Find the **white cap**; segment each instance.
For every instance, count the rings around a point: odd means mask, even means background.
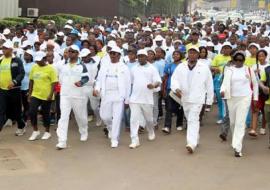
[[[174,39],[173,44],[177,43],[181,43],[182,45],[182,41],[180,40],[175,40]]]
[[[200,53],[200,51],[198,47],[196,46],[191,46],[188,50],[188,51],[193,50],[198,51],[196,52]]]
[[[157,26],[157,24],[158,23],[154,22],[153,21],[152,26]]]
[[[21,48],[26,48],[28,46],[32,46],[31,42],[28,40],[25,41],[24,40],[21,46]]]
[[[150,27],[146,27],[142,30],[144,30],[144,32],[152,32],[152,29]]]
[[[68,24],[72,25],[73,24],[73,20],[67,20],[66,24]]]
[[[73,27],[69,25],[66,25],[65,24],[64,29],[71,29],[72,31]]]
[[[57,33],[57,36],[61,36],[62,37],[66,35],[61,31]]]
[[[207,47],[214,47],[214,46],[213,42],[209,41],[208,43],[207,41]]]
[[[222,48],[226,46],[228,46],[232,48],[231,43],[229,42],[225,42],[222,46]]]
[[[39,52],[36,52],[34,60],[36,62],[37,61],[41,61],[45,56],[46,58],[46,53],[42,51],[37,51]]]
[[[251,48],[249,47],[254,46],[258,49],[260,49],[258,44],[254,43],[250,43],[252,44],[249,44],[248,48]]]
[[[9,35],[11,33],[10,29],[6,28],[5,30],[4,28],[3,35]]]
[[[85,48],[83,49],[82,49],[80,53],[80,57],[82,58],[87,56],[91,53],[89,49]]]
[[[103,26],[99,26],[99,28],[98,26],[99,30],[101,30],[103,33],[105,30]]]
[[[140,49],[137,53],[137,55],[143,55],[148,56],[148,54],[146,50],[144,49]]]
[[[248,29],[245,25],[242,30],[248,30]]]
[[[157,35],[154,40],[157,41],[163,41],[164,39],[161,35]]]
[[[12,42],[8,40],[8,41],[5,42],[2,47],[4,47],[8,49],[13,49],[13,43]]]
[[[80,50],[79,47],[76,45],[72,45],[71,44],[70,49],[77,51],[79,54]]]
[[[34,52],[33,51],[29,49],[30,50],[25,51],[25,53],[30,54],[33,58],[34,56]]]
[[[151,48],[147,48],[146,50],[147,52],[152,51],[155,55],[156,53],[156,51],[155,50]]]
[[[111,52],[115,52],[121,54],[121,49],[117,46],[113,46],[115,47],[111,47],[113,48],[109,51]]]
[[[115,46],[117,46],[116,42],[112,40],[108,42],[107,46],[111,48]]]

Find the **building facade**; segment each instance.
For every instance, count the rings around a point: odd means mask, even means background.
[[[119,15],[119,0],[64,0],[19,0],[19,7],[21,8],[22,12],[22,16],[27,17],[27,9],[30,8],[34,8],[38,10],[38,15],[50,15],[58,13],[63,13],[74,14],[89,17],[96,17],[100,16],[105,17],[111,17],[117,15]]]

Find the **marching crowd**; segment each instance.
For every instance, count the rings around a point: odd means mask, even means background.
[[[31,123],[33,131],[28,140],[33,141],[40,139],[47,140],[51,138],[50,126],[55,123],[57,127],[56,131],[58,139],[57,149],[67,149],[67,141],[69,122],[71,118],[75,118],[79,129],[80,141],[88,141],[88,122],[94,115],[97,126],[105,125],[104,131],[111,143],[112,148],[118,147],[122,123],[130,133],[131,144],[128,146],[133,149],[140,146],[139,134],[146,129],[150,142],[155,139],[155,131],[159,128],[160,118],[164,117],[164,124],[161,131],[166,134],[171,134],[173,116],[176,117],[176,126],[177,131],[187,130],[186,141],[186,148],[189,153],[193,153],[198,146],[200,137],[199,132],[202,125],[204,113],[210,111],[213,102],[217,102],[217,124],[221,129],[219,136],[222,141],[226,141],[230,130],[232,134],[232,147],[236,157],[241,157],[244,137],[247,128],[249,136],[258,137],[257,127],[261,122],[260,135],[266,135],[266,128],[270,126],[270,100],[269,96],[270,78],[270,23],[255,23],[243,20],[220,22],[213,20],[203,24],[199,21],[191,22],[174,18],[150,17],[146,20],[135,18],[130,20],[114,17],[111,21],[105,20],[94,25],[87,23],[78,23],[68,20],[63,28],[56,27],[53,20],[46,26],[30,22],[25,26],[20,26],[3,29],[0,38],[1,51],[0,66],[0,130],[11,123],[17,124],[16,136],[24,135],[27,123]],[[42,129],[39,125],[39,116],[42,116],[44,131],[41,136]]]

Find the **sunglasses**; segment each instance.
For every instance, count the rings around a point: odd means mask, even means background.
[[[79,53],[77,51],[73,50],[69,50],[69,53]]]

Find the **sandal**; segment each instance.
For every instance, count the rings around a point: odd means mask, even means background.
[[[257,137],[258,135],[255,130],[250,130],[248,134],[253,137]]]

